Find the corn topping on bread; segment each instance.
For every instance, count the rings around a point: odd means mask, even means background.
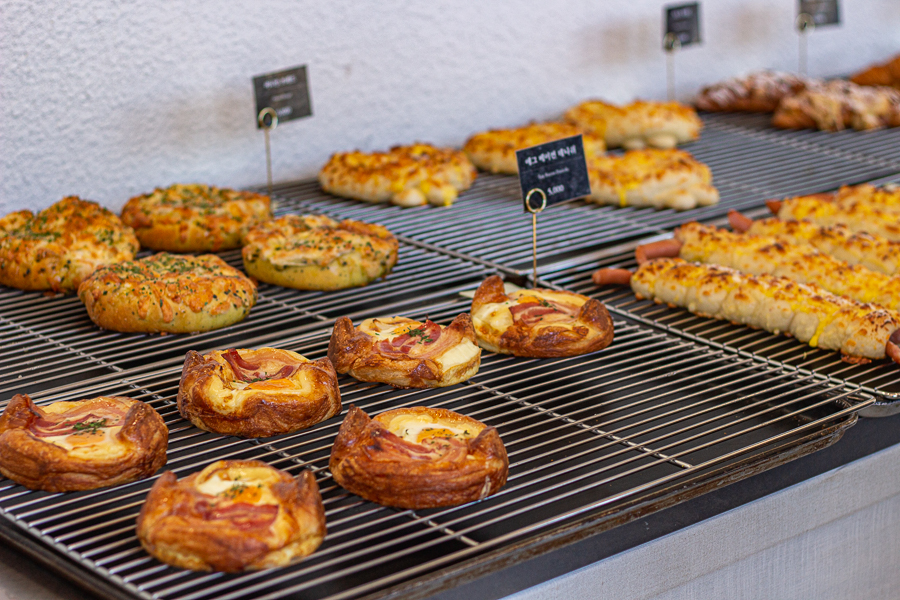
[[[437,148],[428,144],[418,143],[407,146],[397,146],[386,152],[365,153],[358,151],[338,153],[333,155],[319,173],[319,182],[325,191],[337,195],[370,202],[387,202],[406,207],[423,205],[427,203],[437,206],[451,206],[460,192],[469,188],[476,177],[476,169],[463,152],[451,149]]]
[[[668,102],[636,101],[624,106],[619,106],[598,100],[591,100],[582,103],[568,110],[565,114],[565,120],[576,125],[586,131],[603,137],[608,148],[622,147],[628,149],[640,149],[648,146],[667,149],[698,138],[703,123],[692,108],[677,102]]]
[[[518,170],[516,151],[552,141],[582,134],[585,154],[588,159],[603,155],[606,148],[602,135],[586,133],[578,126],[566,123],[550,122],[546,123],[534,123],[514,129],[497,129],[475,134],[465,143],[463,150],[477,168],[494,173],[517,174]]]
[[[240,247],[242,237],[252,226],[271,218],[270,197],[258,193],[221,188],[200,184],[176,184],[166,188],[157,188],[153,192],[130,199],[122,209],[122,221],[134,228],[142,246],[150,249],[177,252],[204,252],[226,250]]]
[[[779,219],[790,221],[808,221],[820,226],[844,225],[853,232],[864,232],[879,236],[891,241],[900,241],[900,190],[893,187],[878,188],[865,183],[864,185],[842,187],[836,194],[820,194],[790,198],[780,201],[769,202],[769,206]]]
[[[14,212],[0,219],[0,284],[26,290],[51,290],[57,292],[74,292],[82,281],[100,266],[131,260],[140,247],[132,229],[123,223],[115,214],[93,202],[73,196],[64,198],[35,215],[29,210]]]
[[[816,82],[789,73],[766,71],[760,71],[741,77],[732,78],[703,88],[695,100],[695,106],[702,110],[728,112],[773,112],[784,97],[797,93]]]
[[[785,97],[780,103],[773,116],[772,124],[776,127],[788,129],[817,129],[827,131],[838,131],[848,128],[859,130],[867,130],[900,125],[900,92],[891,88],[860,86],[848,81],[840,80],[832,80],[820,85],[810,87],[794,95]]]
[[[708,166],[695,160],[689,153],[679,150],[646,149],[629,151],[620,156],[611,155],[595,158],[588,162],[591,194],[587,199],[598,203],[625,206],[664,208],[672,208],[676,210],[685,210],[718,203],[719,197],[718,190],[712,186],[712,175]]]

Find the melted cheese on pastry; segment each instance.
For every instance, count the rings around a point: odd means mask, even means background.
[[[209,478],[194,484],[195,489],[200,493],[225,499],[232,502],[239,502],[258,505],[279,503],[271,491],[270,486],[276,479],[265,469],[252,467],[246,468],[232,468],[215,471]]]
[[[414,335],[424,327],[423,323],[403,317],[394,317],[386,319],[371,318],[364,321],[359,325],[359,331],[371,336],[378,341],[391,341],[401,336],[408,334]],[[469,362],[479,353],[479,347],[470,340],[465,339],[449,348],[434,358],[445,371]]]
[[[448,438],[452,437],[461,440],[471,439],[478,435],[482,428],[476,428],[470,425],[462,425],[446,420],[438,419],[426,414],[402,414],[392,418],[386,429],[405,440],[414,443],[422,443],[425,439],[436,438]]]
[[[498,331],[504,331],[513,326],[514,319],[510,308],[517,304],[534,303],[541,304],[542,299],[548,304],[553,303],[571,308],[573,314],[562,312],[555,312],[542,316],[541,320],[532,327],[540,328],[551,326],[564,326],[575,322],[580,307],[586,302],[588,298],[578,295],[554,292],[550,290],[519,289],[507,294],[510,299],[501,303],[491,303],[481,306],[473,317]]]

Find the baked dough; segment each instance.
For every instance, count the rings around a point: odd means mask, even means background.
[[[386,152],[365,153],[357,151],[334,154],[319,173],[319,181],[325,191],[337,195],[370,202],[388,202],[405,207],[418,206],[428,203],[438,206],[451,206],[460,192],[469,188],[476,177],[476,169],[462,151],[437,147],[427,144],[418,143],[407,146],[397,146]]]
[[[702,89],[695,100],[695,106],[701,110],[729,112],[773,112],[783,98],[797,93],[810,86],[819,85],[820,81],[812,80],[792,74],[783,72],[761,71],[741,77],[729,79]]]
[[[857,130],[865,130],[900,126],[900,91],[886,87],[860,86],[848,81],[840,80],[831,80],[819,86],[811,87],[795,95],[784,98],[779,105],[773,117],[772,124],[776,127],[788,129],[818,129],[826,131],[838,131],[851,127]]]
[[[182,416],[201,429],[223,434],[245,437],[265,437],[302,430],[340,413],[341,403],[335,369],[327,357],[312,361],[295,352],[272,348],[216,350],[203,356],[192,350],[186,354],[177,397],[177,406]]]
[[[157,188],[151,193],[131,198],[122,209],[122,221],[134,228],[142,246],[155,250],[178,252],[204,252],[226,250],[240,247],[242,237],[252,226],[271,218],[270,197],[258,193],[221,188],[200,184],[176,184],[166,188]]]
[[[896,88],[900,88],[900,54],[885,63],[874,65],[852,76],[850,80],[858,85],[873,86],[888,86]]]
[[[102,328],[124,332],[151,332],[185,333],[211,330],[231,325],[244,319],[257,300],[256,285],[242,273],[214,255],[184,256],[160,253],[143,259],[100,268],[79,286],[78,294],[93,322]]]
[[[14,212],[0,219],[0,284],[25,290],[51,290],[57,292],[74,292],[82,281],[100,266],[131,260],[140,247],[132,229],[122,223],[116,215],[95,203],[72,196],[62,199],[36,215],[28,210]]]
[[[100,397],[73,402],[62,401],[39,407],[27,395],[17,394],[10,401],[0,419],[0,474],[30,489],[58,492],[77,491],[117,485],[149,477],[166,463],[168,431],[162,419],[155,410],[145,403],[124,397]]]
[[[494,173],[518,174],[516,151],[537,145],[582,134],[585,155],[588,159],[604,154],[606,146],[602,136],[584,132],[578,126],[567,123],[556,122],[534,123],[514,129],[495,129],[473,135],[464,145],[463,150],[477,168]]]
[[[478,345],[491,352],[527,357],[552,357],[575,356],[603,349],[611,343],[613,338],[613,323],[606,309],[599,301],[576,293],[543,289],[521,289],[506,293],[501,278],[495,275],[486,279],[475,292],[471,313]]]
[[[636,101],[624,106],[618,106],[598,100],[591,100],[582,103],[568,110],[563,118],[587,131],[604,137],[608,148],[622,147],[629,149],[639,149],[648,146],[658,148],[673,148],[678,144],[697,139],[703,124],[692,108],[677,102],[668,102]]]
[[[586,199],[602,204],[639,207],[670,208],[677,210],[686,210],[719,203],[719,191],[711,185],[712,175],[708,166],[696,160],[687,151],[646,149],[629,151],[619,156],[612,155],[596,158],[588,162],[589,177],[592,193]]]
[[[225,460],[212,463],[201,471],[179,480],[172,471],[165,472],[151,489],[137,519],[137,536],[145,550],[158,559],[172,566],[194,570],[237,572],[290,565],[312,553],[321,544],[326,532],[325,514],[317,483],[311,471],[306,470],[297,478],[258,461]]]
[[[508,457],[497,430],[469,417],[445,409],[421,407],[401,408],[387,411],[372,418],[352,404],[332,447],[329,467],[336,482],[349,491],[370,501],[389,506],[412,509],[420,509],[457,505],[482,499],[496,492],[505,484],[508,473]]]
[[[242,253],[246,272],[258,280],[281,286],[309,290],[334,290],[364,285],[389,274],[397,261],[399,242],[385,227],[347,219],[339,222],[322,215],[288,215],[253,228],[247,235]]]
[[[427,320],[423,323],[406,317],[376,318],[365,319],[356,329],[349,318],[341,317],[335,323],[327,354],[340,374],[348,374],[359,380],[385,383],[400,388],[422,388],[450,386],[468,379],[476,374],[480,365],[481,350],[475,343],[475,335],[470,316],[465,312],[457,316],[449,326],[445,327]]]

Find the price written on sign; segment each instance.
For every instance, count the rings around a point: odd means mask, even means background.
[[[543,191],[547,206],[589,195],[591,191],[585,157],[582,136],[579,135],[516,151],[520,183],[524,202],[529,191],[536,189]],[[532,198],[533,209],[541,204]]]
[[[799,0],[799,15],[809,15],[816,27],[827,25],[836,25],[840,24],[840,18],[838,0]]]
[[[664,47],[671,39],[677,39],[681,47],[701,43],[700,33],[699,2],[689,3],[690,4],[671,5],[664,7],[665,26],[664,39]]]
[[[253,82],[256,101],[256,116],[265,108],[272,108],[277,114],[279,123],[312,115],[306,65],[272,73],[260,75],[253,78]],[[263,127],[261,123],[257,122],[257,127]]]

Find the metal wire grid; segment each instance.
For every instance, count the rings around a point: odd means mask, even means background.
[[[768,366],[758,360],[669,335],[632,322],[616,320],[616,341],[603,352],[575,358],[540,360],[486,354],[479,375],[463,385],[438,390],[406,391],[342,378],[341,390],[345,407],[354,402],[372,414],[398,406],[424,405],[461,411],[498,428],[510,454],[510,479],[505,488],[485,501],[460,507],[419,511],[388,509],[347,494],[334,484],[327,470],[328,453],[342,416],[299,433],[253,442],[201,432],[180,418],[173,404],[181,368],[173,367],[142,373],[125,373],[120,379],[37,395],[39,403],[104,394],[127,395],[148,402],[161,413],[170,429],[169,467],[182,477],[222,458],[256,458],[295,474],[308,467],[316,473],[325,503],[329,533],[323,546],[307,560],[291,568],[236,575],[191,573],[162,565],[143,552],[134,536],[134,520],[152,479],[106,490],[68,494],[34,493],[0,478],[0,515],[137,597],[188,600],[262,598],[349,598],[377,592],[454,565],[587,514],[639,499],[698,474],[716,474],[778,445],[797,444],[806,434],[851,424],[860,399],[850,390]],[[297,350],[313,359],[325,354],[328,330],[283,339],[278,346]],[[467,300],[427,309],[429,316],[444,323],[467,307]]]

